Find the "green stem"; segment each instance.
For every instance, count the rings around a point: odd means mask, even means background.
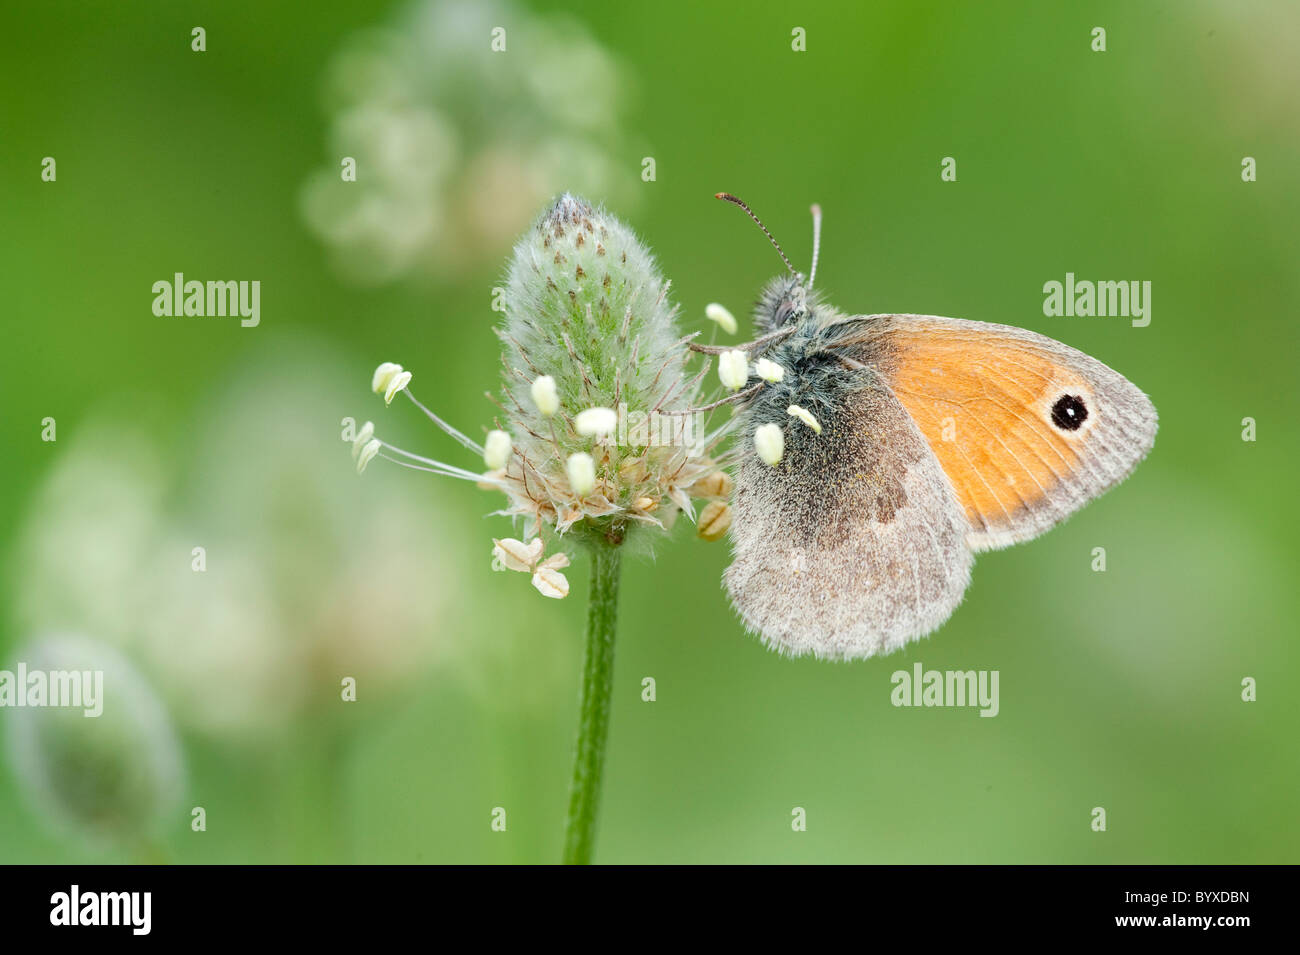
[[[592,567],[579,721],[563,857],[564,864],[589,864],[593,854],[596,824],[611,704],[615,636],[621,553],[618,545],[601,543],[591,549]]]

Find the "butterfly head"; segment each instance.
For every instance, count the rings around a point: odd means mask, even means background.
[[[758,303],[755,316],[756,325],[765,334],[802,321],[812,310],[812,288],[815,277],[820,244],[821,211],[819,205],[813,205],[811,209],[814,221],[814,235],[812,265],[807,278],[795,269],[775,239],[746,203],[729,193],[717,193],[716,197],[740,206],[767,236],[787,267],[788,273],[772,280],[765,288]]]
[[[810,292],[801,273],[779,275],[767,283],[760,296],[755,311],[754,319],[760,334],[767,334],[803,320],[811,311]]]

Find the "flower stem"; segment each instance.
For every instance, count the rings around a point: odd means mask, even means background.
[[[616,544],[602,543],[591,547],[592,571],[586,634],[586,646],[580,705],[580,713],[563,855],[564,864],[589,864],[592,858],[611,704],[617,606],[620,577],[621,549]]]

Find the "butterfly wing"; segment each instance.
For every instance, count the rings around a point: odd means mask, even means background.
[[[821,435],[785,413],[784,403],[777,407],[758,402],[745,412],[744,439],[750,448],[755,428],[766,421],[777,421],[784,430],[785,451],[776,467],[765,465],[753,452],[744,455],[736,476],[732,529],[734,561],[725,574],[726,587],[746,626],[781,653],[836,659],[862,658],[893,650],[939,626],[952,613],[969,583],[972,556],[965,539],[970,527],[935,454],[898,399],[883,386],[861,387],[860,383],[817,410]]]
[[[1124,377],[1090,356],[1039,334],[1009,326],[922,315],[877,315],[856,317],[838,322],[833,335],[841,352],[873,369],[915,422],[952,485],[969,525],[967,542],[974,551],[1004,547],[1041,534],[1127,476],[1152,447],[1157,425],[1156,411],[1147,396]]]

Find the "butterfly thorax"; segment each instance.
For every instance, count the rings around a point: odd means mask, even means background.
[[[782,381],[766,384],[747,406],[749,428],[770,422],[785,424],[790,420],[788,409],[792,404],[805,409],[819,419],[833,419],[846,395],[869,384],[874,374],[872,369],[848,358],[837,342],[844,319],[840,313],[803,286],[798,276],[782,276],[770,282],[762,294],[757,308],[756,323],[765,334],[792,326],[788,336],[770,345],[754,357],[765,357],[782,367]]]

